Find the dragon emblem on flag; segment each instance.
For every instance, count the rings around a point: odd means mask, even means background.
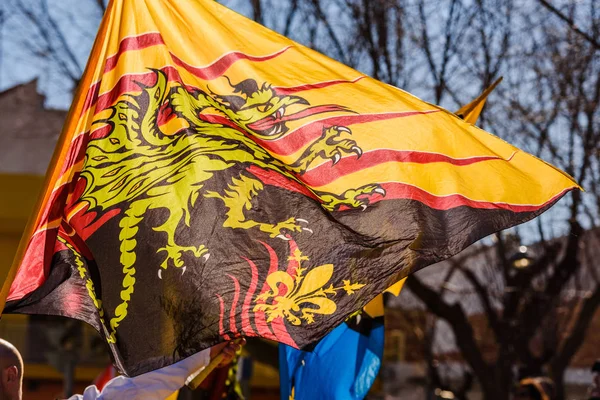
[[[122,209],[123,215],[119,223],[121,262],[123,274],[121,301],[110,323],[112,341],[117,327],[127,314],[127,307],[135,286],[136,236],[148,210],[165,208],[169,211],[168,218],[153,230],[166,233],[166,243],[156,251],[163,254],[157,277],[162,278],[162,271],[171,266],[186,270],[182,253],[191,252],[196,258],[209,259],[210,253],[206,245],[182,246],[175,241],[175,232],[181,221],[190,227],[190,210],[201,196],[220,199],[227,209],[223,228],[258,229],[272,237],[290,241],[291,235],[304,231],[312,232],[306,219],[295,217],[274,223],[257,221],[245,215],[264,187],[261,175],[275,173],[300,187],[303,174],[312,163],[331,161],[334,165],[345,155],[362,156],[360,145],[350,138],[351,130],[344,126],[325,126],[320,136],[306,147],[294,161],[285,163],[271,155],[262,144],[288,134],[287,122],[325,113],[352,111],[336,105],[311,105],[300,96],[280,94],[268,84],[259,85],[256,81],[248,79],[232,86],[233,94],[221,95],[186,86],[176,81],[170,81],[163,71],[155,70],[156,80],[152,86],[139,83],[141,93],[123,95],[111,108],[100,113],[94,125],[107,127],[108,133],[90,139],[81,175],[87,183],[80,200],[89,204],[88,211],[103,211],[116,207]],[[378,184],[374,183],[338,193],[318,192],[304,186],[305,194],[317,200],[327,210],[365,208],[375,194],[384,196],[385,192]],[[228,184],[217,191],[205,188],[216,172],[231,170],[232,175]],[[174,133],[162,130],[165,125],[177,126]],[[288,108],[293,106],[298,110],[288,114]]]

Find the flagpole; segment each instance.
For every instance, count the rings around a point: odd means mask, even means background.
[[[208,376],[211,372],[215,370],[220,363],[222,362],[226,355],[222,352],[212,359],[210,363],[195,376],[190,382],[186,383],[186,386],[192,390],[196,390],[200,385]],[[236,344],[241,344],[243,339],[237,339],[233,342]]]
[[[224,353],[220,353],[213,359],[211,361],[205,368],[201,370],[199,374],[193,378],[190,382],[185,385],[192,390],[196,390],[200,385],[217,366],[222,362],[225,357]]]

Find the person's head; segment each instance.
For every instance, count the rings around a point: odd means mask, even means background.
[[[0,398],[8,400],[22,400],[23,363],[22,358],[18,350],[10,343],[0,338]]]

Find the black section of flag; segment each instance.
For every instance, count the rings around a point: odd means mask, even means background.
[[[504,210],[487,210],[459,207],[448,210],[434,210],[417,201],[407,200],[386,200],[366,209],[331,213],[324,212],[318,203],[300,194],[269,186],[261,193],[260,206],[248,211],[265,220],[279,221],[294,217],[308,221],[309,230],[294,234],[294,241],[273,238],[257,229],[241,229],[221,228],[226,208],[216,199],[200,199],[191,212],[189,227],[182,223],[177,227],[176,238],[187,246],[201,241],[210,248],[210,259],[197,258],[191,253],[184,253],[185,269],[170,267],[163,269],[160,278],[157,249],[165,245],[166,235],[153,229],[165,219],[164,209],[148,210],[137,235],[135,284],[128,307],[127,317],[121,321],[112,349],[115,360],[128,375],[136,375],[167,365],[223,340],[238,335],[263,335],[260,327],[265,325],[274,336],[277,332],[273,324],[278,323],[298,347],[307,347],[318,340],[388,287],[410,273],[457,253],[481,237],[525,221],[544,211],[517,213]],[[116,216],[100,227],[86,242],[95,260],[86,260],[67,249],[55,254],[48,277],[41,287],[21,300],[8,303],[5,312],[36,313],[68,316],[88,322],[105,336],[106,332],[86,285],[87,280],[92,281],[104,313],[103,324],[110,329],[110,321],[121,302],[123,274],[118,252],[106,250],[119,247],[119,223],[122,216]],[[325,296],[337,305],[333,314],[314,314],[314,323],[300,318],[300,325],[285,316],[266,322],[265,313],[255,310],[258,295],[264,292],[265,284],[276,255],[277,269],[284,272],[292,256],[291,243],[295,244],[307,260],[302,261],[304,275],[326,264],[333,264],[333,274],[326,284],[312,292],[314,296],[320,289],[348,287],[345,281],[365,286],[355,288],[351,294],[341,289]],[[250,262],[257,268],[255,278]],[[78,266],[77,257],[85,262]],[[315,308],[307,303],[301,307]],[[254,282],[254,291],[248,295]],[[86,272],[82,279],[81,268]]]

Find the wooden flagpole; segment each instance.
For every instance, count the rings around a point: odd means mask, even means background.
[[[225,355],[221,352],[203,369],[190,381],[185,385],[192,390],[197,389],[200,385],[217,366],[222,362],[225,357]],[[242,339],[237,339],[233,342],[237,344],[242,344]]]

